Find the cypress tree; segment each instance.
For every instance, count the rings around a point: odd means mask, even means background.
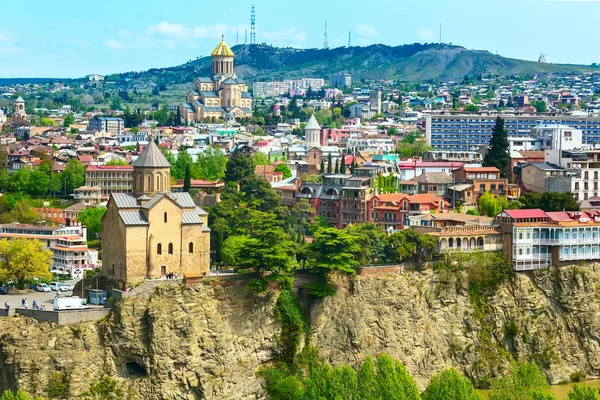
[[[332,173],[332,157],[330,152],[328,156],[327,173],[330,174]]]
[[[340,167],[340,174],[346,174],[346,170],[345,155],[342,155]]]
[[[510,162],[510,156],[508,152],[509,147],[509,143],[507,134],[504,123],[504,119],[499,116],[493,129],[488,151],[485,156],[483,162],[483,166],[488,167],[495,167],[499,169],[502,177],[506,177],[507,169]]]
[[[325,171],[324,165],[324,161],[322,157],[321,156],[320,167],[320,172],[322,175]]]
[[[339,169],[339,160],[336,160],[335,167],[335,171],[334,169],[335,174],[339,174],[340,170]]]
[[[184,179],[183,191],[185,192],[189,192],[191,187],[191,177],[190,164],[188,164],[186,168]]]

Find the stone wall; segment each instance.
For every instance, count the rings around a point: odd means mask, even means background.
[[[13,316],[15,313],[15,309],[13,308],[8,309],[10,310],[6,310],[5,308],[1,308],[3,309],[0,309],[0,317],[2,317]]]
[[[104,308],[98,308],[83,310],[59,311],[50,311],[48,310],[44,311],[28,309],[17,308],[15,313],[24,317],[33,318],[39,321],[51,322],[60,325],[65,325],[88,321],[96,321],[102,318],[108,314],[109,310]]]

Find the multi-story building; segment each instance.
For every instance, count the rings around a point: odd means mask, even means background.
[[[351,74],[347,73],[336,73],[331,76],[330,82],[330,86],[333,88],[339,88],[343,89],[345,87],[350,88],[352,85],[352,78]]]
[[[325,85],[324,79],[320,78],[300,78],[302,79],[290,80],[286,80],[283,82],[287,83],[290,91],[306,91],[309,89],[316,91],[322,89]]]
[[[124,130],[124,120],[120,118],[110,117],[99,117],[97,116],[89,120],[88,127],[88,131],[94,131],[103,133],[109,136],[119,136],[123,134]]]
[[[86,228],[82,226],[73,226],[69,227],[61,226],[42,226],[13,223],[9,224],[0,225],[0,239],[11,239],[22,238],[34,240],[35,239],[40,240],[46,248],[51,250],[53,254],[53,264],[50,269],[70,275],[80,275],[84,269],[93,269],[97,260],[97,252],[89,250],[86,243]]]
[[[255,98],[259,98],[276,97],[281,96],[289,92],[289,84],[286,82],[282,82],[273,81],[269,82],[253,82],[253,95]]]
[[[448,188],[448,198],[452,200],[453,207],[460,203],[467,206],[473,206],[477,204],[477,200],[479,196],[486,192],[490,192],[495,196],[506,196],[510,198],[515,198],[519,196],[518,188],[512,186],[509,190],[508,179],[500,177],[500,171],[495,167],[471,167],[465,166],[455,170],[453,173],[456,184]],[[512,192],[516,189],[516,193]]]
[[[113,193],[131,193],[133,190],[133,166],[97,166],[89,165],[86,171],[86,187],[101,187],[101,198],[106,199]]]
[[[487,146],[498,115],[460,114],[431,114],[426,117],[426,138],[433,148],[439,150],[472,150],[482,146]],[[509,137],[529,137],[532,129],[541,124],[559,124],[568,126],[582,131],[583,144],[592,145],[600,142],[600,117],[584,117],[578,116],[546,114],[542,115],[499,115],[505,120],[505,128]]]
[[[495,220],[503,234],[504,250],[516,271],[532,270],[553,265],[558,266],[562,264],[577,261],[595,261],[600,259],[600,211],[580,212],[545,212],[539,209],[527,210],[506,210],[496,216]]]

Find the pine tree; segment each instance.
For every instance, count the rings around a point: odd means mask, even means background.
[[[339,174],[340,170],[339,169],[339,160],[336,160],[334,173],[337,174]]]
[[[183,190],[185,192],[189,192],[191,187],[191,177],[190,164],[188,164],[186,168],[184,179],[184,183]]]
[[[328,156],[327,173],[330,174],[332,173],[332,157],[330,152]]]
[[[498,117],[494,128],[492,132],[492,136],[490,141],[489,148],[483,160],[483,166],[490,167],[497,167],[500,171],[502,177],[506,177],[507,169],[510,162],[510,156],[508,152],[509,144],[507,133],[505,128],[504,121],[501,117]]]
[[[342,155],[340,167],[340,174],[346,174],[346,170],[345,155]]]

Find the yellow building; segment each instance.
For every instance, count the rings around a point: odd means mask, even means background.
[[[170,165],[153,141],[151,141],[133,165],[133,194],[121,193],[114,193],[110,196],[102,223],[103,274],[114,277],[127,284],[138,282],[148,278],[153,280],[174,272],[179,275],[202,274],[208,272],[210,263],[210,232],[207,221],[208,213],[195,205],[189,193],[170,193]]]
[[[222,118],[228,121],[252,115],[252,97],[245,82],[236,76],[234,69],[234,54],[223,39],[212,53],[212,73],[210,77],[204,77],[196,78],[193,83],[194,88],[188,93],[186,102],[180,105],[180,114],[184,122],[191,123],[213,118],[215,119]]]

